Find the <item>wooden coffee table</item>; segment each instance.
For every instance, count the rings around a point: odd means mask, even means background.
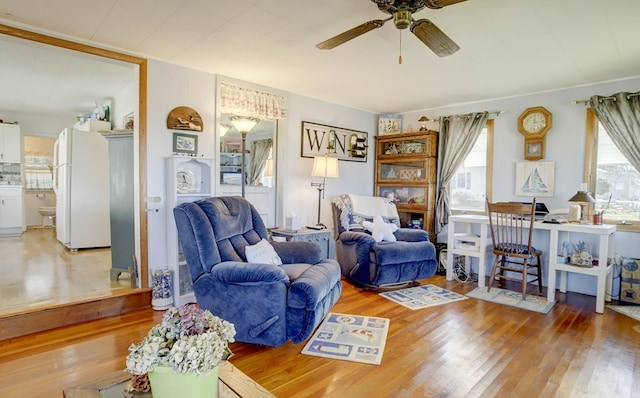
[[[275,398],[275,396],[234,366],[229,361],[225,361],[220,365],[219,376],[219,398],[256,398],[271,397]],[[124,389],[131,377],[129,373],[122,371],[105,376],[105,377],[64,390],[63,394],[64,398],[122,398],[124,395]]]

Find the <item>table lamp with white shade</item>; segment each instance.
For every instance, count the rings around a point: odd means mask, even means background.
[[[324,190],[326,182],[326,178],[339,178],[338,158],[328,155],[314,157],[314,163],[311,175],[313,177],[322,177],[322,182],[314,183],[316,182],[311,182],[311,187],[317,187],[318,193],[318,214],[316,228],[326,228],[326,226],[320,222],[321,210],[321,200],[324,199]]]

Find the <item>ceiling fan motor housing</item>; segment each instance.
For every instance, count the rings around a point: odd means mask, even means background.
[[[402,11],[398,11],[393,14],[394,19],[393,19],[395,27],[398,29],[406,29],[411,24],[412,20],[412,16],[411,11],[407,10],[400,10]]]

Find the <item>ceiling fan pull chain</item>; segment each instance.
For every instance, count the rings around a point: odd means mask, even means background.
[[[399,64],[402,64],[402,30],[399,30],[400,36],[399,44],[400,44],[399,54],[399,58],[398,60]]]

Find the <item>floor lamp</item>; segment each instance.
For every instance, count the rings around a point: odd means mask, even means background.
[[[322,177],[322,182],[318,183],[311,182],[311,187],[317,187],[318,193],[318,208],[317,223],[314,229],[322,229],[327,227],[320,222],[321,210],[321,200],[324,199],[324,190],[326,182],[326,178],[339,178],[338,162],[338,158],[332,157],[326,155],[324,156],[318,156],[314,157],[314,163],[311,175],[313,177]]]
[[[246,153],[245,149],[246,141],[246,136],[254,127],[260,120],[254,117],[241,116],[237,116],[233,115],[228,117],[228,119],[233,125],[241,134],[242,140],[241,150],[242,156],[241,183],[241,195],[243,199],[245,196],[245,189],[246,179],[245,181],[246,167],[245,163],[246,161]]]

